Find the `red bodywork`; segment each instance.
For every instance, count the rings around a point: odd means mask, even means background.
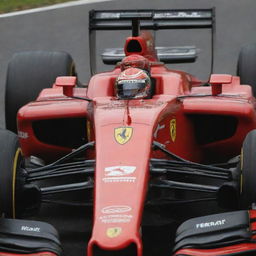
[[[48,162],[52,161],[72,150],[73,146],[50,143],[51,139],[41,133],[51,134],[51,124],[45,126],[45,130],[38,129],[37,122],[61,120],[67,125],[59,126],[59,132],[65,131],[64,135],[71,136],[70,132],[74,129],[73,119],[85,121],[81,134],[83,134],[82,142],[91,141],[96,141],[95,151],[89,153],[96,158],[95,179],[94,218],[93,232],[88,248],[88,256],[92,255],[94,246],[109,250],[115,250],[122,249],[132,243],[136,243],[138,255],[142,256],[142,245],[140,231],[142,215],[149,177],[149,159],[167,157],[160,151],[152,151],[152,142],[156,141],[175,154],[191,161],[205,163],[212,161],[224,161],[239,154],[243,140],[248,131],[256,128],[255,102],[249,85],[241,85],[239,77],[222,75],[212,77],[211,82],[213,86],[200,86],[204,83],[191,75],[180,71],[170,70],[157,61],[152,38],[145,34],[139,37],[129,37],[126,42],[126,47],[132,39],[139,41],[142,48],[140,54],[148,58],[151,63],[151,75],[155,84],[154,93],[152,99],[128,100],[117,100],[115,96],[114,85],[120,70],[119,65],[112,71],[99,74],[92,77],[87,88],[75,88],[70,91],[73,96],[86,97],[93,100],[92,102],[66,97],[63,93],[64,88],[70,93],[64,78],[60,79],[53,87],[42,91],[36,100],[21,108],[18,113],[18,128],[21,148],[25,158],[33,155],[41,158]],[[134,54],[127,51],[125,46],[125,55]]]

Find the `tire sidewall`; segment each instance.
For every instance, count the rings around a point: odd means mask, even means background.
[[[7,130],[0,130],[0,169],[1,173],[0,186],[0,214],[14,219],[15,215],[16,181],[16,173],[18,166],[18,162],[20,155],[20,150],[17,135]]]
[[[251,207],[252,203],[256,202],[256,157],[255,159],[256,153],[256,130],[251,130],[247,135],[243,143],[243,146],[241,152],[241,159],[240,163],[241,175],[241,207],[247,209]]]

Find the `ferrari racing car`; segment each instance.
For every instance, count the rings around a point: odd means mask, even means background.
[[[198,52],[196,47],[156,47],[153,35],[149,30],[174,29],[209,29],[214,44],[215,19],[214,9],[185,10],[159,10],[91,11],[89,15],[89,39],[92,77],[87,85],[81,84],[78,80],[73,60],[69,54],[62,52],[18,52],[9,63],[6,84],[6,130],[0,130],[0,164],[1,168],[0,211],[3,217],[0,221],[0,248],[4,254],[35,254],[59,255],[61,250],[56,230],[44,223],[19,219],[25,216],[36,215],[42,203],[60,195],[67,201],[93,207],[93,228],[87,251],[88,256],[100,254],[143,255],[145,228],[148,224],[158,226],[174,223],[168,243],[172,249],[167,254],[176,256],[245,255],[256,255],[256,204],[256,110],[255,106],[256,84],[254,69],[256,62],[256,44],[243,47],[239,55],[237,76],[222,74],[212,74],[205,82],[184,71],[169,69],[166,64],[196,61]],[[132,34],[126,38],[124,47],[108,49],[102,55],[103,63],[114,65],[114,70],[96,73],[95,46],[96,31],[131,30]],[[159,255],[159,249],[153,246],[154,255]]]

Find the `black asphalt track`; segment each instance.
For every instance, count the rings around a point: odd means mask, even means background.
[[[86,83],[89,79],[88,27],[88,10],[93,9],[122,9],[153,8],[160,9],[183,8],[205,8],[216,7],[216,19],[217,27],[216,34],[215,63],[214,72],[219,73],[226,73],[235,74],[238,54],[241,46],[248,43],[256,42],[256,0],[146,0],[119,0],[110,2],[105,2],[42,12],[5,18],[0,18],[0,127],[4,127],[4,90],[7,65],[13,53],[26,50],[60,50],[69,52],[75,60],[80,80]],[[53,224],[61,232],[61,239],[64,246],[64,255],[85,255],[86,244],[90,234],[91,224],[87,217],[91,214],[91,209],[71,206],[58,206],[51,205],[42,207],[40,218]],[[161,46],[176,45],[189,45],[194,44],[202,51],[198,63],[185,66],[177,65],[172,68],[182,68],[203,78],[207,78],[209,71],[209,49],[209,33],[197,31],[166,32],[159,32],[157,39],[157,45]],[[121,47],[126,33],[116,34],[99,35],[99,48],[115,46]],[[155,242],[160,239],[155,229],[151,229],[153,240],[153,255],[171,255],[171,251],[161,251]],[[159,236],[167,241],[171,241],[171,237]],[[165,225],[161,231],[164,235],[164,230],[169,228]]]

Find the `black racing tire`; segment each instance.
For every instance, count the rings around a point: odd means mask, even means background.
[[[21,150],[19,147],[18,139],[17,135],[10,131],[6,130],[0,130],[0,189],[0,215],[4,215],[5,217],[12,218],[16,218],[16,208],[17,176],[20,169],[23,158],[21,154]]]
[[[240,204],[242,208],[247,209],[251,207],[253,203],[256,203],[256,148],[256,130],[253,130],[249,132],[244,140],[241,152],[240,168],[241,170],[241,197]]]
[[[255,71],[256,63],[256,44],[248,44],[250,45],[246,45],[241,48],[238,60],[237,67],[237,75],[240,76],[241,84],[246,84],[251,86],[252,88],[253,94],[255,98],[256,94],[256,75]]]
[[[9,63],[7,73],[5,95],[5,112],[6,128],[12,132],[17,133],[16,120],[16,116],[19,109],[26,104],[36,99],[41,90],[45,88],[50,88],[55,81],[57,76],[76,76],[75,66],[72,58],[68,53],[64,52],[30,51],[26,52],[21,52],[15,54]]]

